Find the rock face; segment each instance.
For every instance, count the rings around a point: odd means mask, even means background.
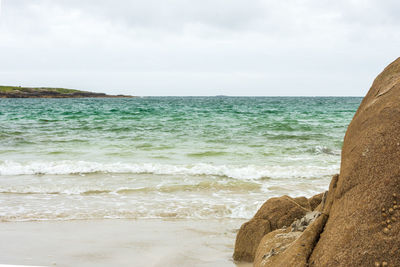
[[[272,258],[279,254],[283,252],[302,234],[302,232],[296,231],[291,231],[289,227],[285,229],[278,229],[271,232],[264,236],[260,242],[255,255],[254,266],[266,266],[271,262]]]
[[[244,223],[239,230],[238,235],[237,233],[235,247],[233,256],[234,260],[239,261],[243,261],[252,262],[254,259],[255,252],[260,241],[262,237],[271,231],[270,221],[266,220],[257,218],[253,218],[248,222]]]
[[[278,198],[272,198],[265,202],[252,219],[241,226],[236,238],[235,248],[233,258],[238,261],[253,261],[258,246],[263,236],[272,231],[286,226],[290,226],[295,219],[303,217],[306,213],[310,211],[310,205],[307,199],[303,197],[297,198],[292,198],[287,196],[283,196]]]
[[[324,193],[319,193],[321,194],[318,194],[308,199],[308,201],[310,204],[311,210],[315,210],[321,202],[324,195]]]
[[[265,202],[257,212],[254,217],[270,221],[271,230],[282,228],[284,226],[289,226],[295,219],[303,217],[307,212],[311,210],[308,202],[305,197],[293,198],[288,196],[284,196],[277,198],[272,198]]]
[[[387,67],[375,80],[371,88],[361,104],[347,130],[343,144],[340,177],[337,182],[337,186],[328,220],[323,233],[310,258],[310,266],[373,266],[387,262],[389,266],[400,266],[400,259],[399,255],[400,247],[400,212],[398,208],[400,191],[400,57]]]

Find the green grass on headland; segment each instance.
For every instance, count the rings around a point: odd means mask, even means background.
[[[7,93],[11,93],[16,92],[14,93],[23,92],[45,92],[43,91],[52,92],[56,92],[64,94],[70,94],[78,92],[87,92],[74,89],[57,88],[37,87],[38,88],[33,87],[29,87],[11,86],[0,86],[0,92]]]
[[[133,97],[128,95],[108,95],[104,93],[98,93],[73,89],[58,88],[40,87],[31,87],[9,86],[0,86],[0,98],[82,98],[105,97],[115,97],[119,98],[124,97]]]

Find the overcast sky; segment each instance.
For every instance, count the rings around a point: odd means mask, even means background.
[[[103,92],[139,95],[258,95],[262,96],[293,95],[298,96],[365,95],[376,75],[389,63],[400,56],[400,1],[396,0],[247,0],[140,0],[0,0],[0,84],[7,85],[63,87]]]

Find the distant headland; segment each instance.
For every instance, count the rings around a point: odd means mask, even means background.
[[[73,89],[58,88],[38,87],[30,87],[8,86],[0,86],[0,98],[107,98],[131,98],[135,96],[127,95],[108,95],[104,93],[99,93],[84,91]]]

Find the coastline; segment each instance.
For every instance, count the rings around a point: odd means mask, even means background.
[[[136,96],[126,95],[108,95],[104,93],[98,93],[94,92],[84,91],[73,89],[60,88],[40,87],[31,87],[9,86],[0,86],[0,98],[133,98]]]
[[[234,219],[214,220],[181,220],[173,219],[169,220],[153,219],[128,220],[124,219],[103,219],[101,220],[40,221],[14,222],[0,222],[0,231],[2,238],[0,245],[1,256],[0,264],[51,266],[109,266],[113,265],[132,266],[231,266],[248,267],[253,265],[246,263],[235,264],[232,259],[232,253],[236,231],[245,220]]]

